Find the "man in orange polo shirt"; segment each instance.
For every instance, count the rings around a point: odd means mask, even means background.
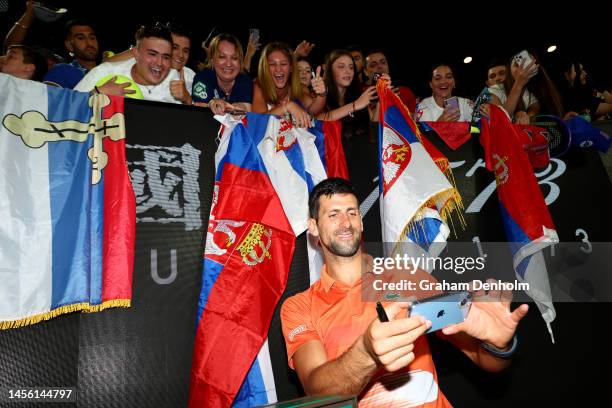
[[[371,271],[371,264],[361,250],[360,245],[363,228],[358,202],[352,186],[345,179],[333,178],[322,182],[313,189],[309,201],[309,232],[318,237],[323,250],[325,262],[320,279],[307,290],[287,299],[280,310],[290,367],[296,370],[305,391],[309,395],[347,394],[358,395],[360,407],[392,407],[397,406],[450,407],[450,403],[438,388],[436,371],[424,333],[432,324],[419,317],[406,317],[409,304],[405,302],[393,302],[385,308],[390,322],[379,322],[374,303],[362,300],[362,271]],[[519,321],[527,313],[528,305],[522,305],[511,313],[509,300],[474,302],[465,322],[444,328],[442,336],[458,347],[477,364],[487,371],[498,371],[510,365],[508,350],[515,348],[514,333]],[[427,273],[420,271],[417,277],[433,280]],[[363,279],[371,279],[367,272]]]

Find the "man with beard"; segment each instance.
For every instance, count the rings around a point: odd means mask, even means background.
[[[358,395],[360,405],[387,407],[399,406],[450,407],[450,403],[438,388],[436,371],[424,333],[432,324],[419,316],[407,317],[408,302],[389,302],[385,307],[389,321],[382,322],[378,319],[374,302],[364,301],[362,289],[366,287],[372,275],[372,258],[362,252],[360,244],[363,227],[357,199],[350,184],[344,179],[330,178],[315,186],[309,198],[309,232],[318,238],[323,251],[325,263],[321,272],[321,278],[305,291],[287,299],[281,309],[281,317],[290,368],[295,369],[306,393],[310,395]],[[455,345],[477,364],[488,371],[498,371],[510,365],[508,359],[516,347],[514,333],[519,321],[527,313],[528,305],[522,305],[511,313],[508,294],[490,291],[488,301],[473,302],[466,321],[443,328],[441,336]],[[417,269],[413,279],[436,280],[423,271]]]
[[[66,49],[74,59],[71,63],[67,63],[55,64],[47,73],[43,81],[50,85],[73,89],[83,78],[90,70],[96,67],[99,49],[97,38],[92,24],[84,20],[70,20],[65,27],[66,33],[64,45]]]

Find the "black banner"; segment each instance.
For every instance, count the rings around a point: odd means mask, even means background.
[[[128,160],[137,203],[137,233],[133,301],[130,309],[111,309],[99,313],[66,315],[28,327],[0,332],[0,387],[76,387],[78,407],[186,407],[201,278],[203,242],[213,189],[215,140],[219,126],[208,112],[193,108],[128,100],[126,106]],[[558,319],[553,323],[557,344],[552,345],[542,320],[533,304],[532,309],[519,328],[520,350],[510,371],[493,376],[477,369],[453,348],[431,336],[441,389],[456,407],[480,406],[513,407],[524,401],[545,400],[546,406],[581,405],[598,400],[599,389],[592,383],[595,361],[600,362],[610,354],[593,351],[607,349],[607,342],[594,330],[608,320],[609,304],[558,304]],[[552,160],[550,167],[537,175],[562,241],[578,243],[609,241],[611,222],[607,215],[612,196],[612,187],[597,153],[590,150],[573,150],[563,158]],[[436,137],[431,140],[453,163],[455,179],[466,209],[467,229],[455,228],[457,235],[454,240],[466,242],[505,241],[493,178],[483,165],[482,151],[476,139],[452,152]],[[381,236],[378,191],[377,146],[366,139],[354,139],[344,142],[351,177],[363,205],[369,208],[364,218],[367,241],[379,241]],[[271,325],[269,343],[278,399],[284,401],[302,394],[296,373],[288,368],[278,314],[279,304]],[[281,300],[308,287],[309,277],[304,235],[298,238],[286,292]]]

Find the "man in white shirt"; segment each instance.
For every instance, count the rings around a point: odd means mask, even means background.
[[[125,96],[135,91],[125,89],[131,84],[127,83],[119,84],[113,78],[102,85],[96,86],[99,80],[109,75],[121,75],[129,77],[141,88],[143,99],[171,103],[183,103],[172,95],[169,84],[173,81],[181,80],[179,73],[171,68],[172,50],[173,44],[170,30],[164,25],[157,23],[152,26],[143,26],[135,33],[136,45],[131,51],[134,58],[125,61],[104,63],[91,70],[77,85],[74,89],[78,91],[92,91],[112,95]]]

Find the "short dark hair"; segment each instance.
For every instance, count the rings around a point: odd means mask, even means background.
[[[488,70],[487,71],[492,68],[499,66],[506,66],[506,63],[507,59],[506,59],[498,57],[491,59],[488,63],[486,69]]]
[[[371,55],[376,53],[380,53],[383,54],[387,59],[387,54],[383,49],[379,48],[372,48],[374,49],[369,49],[364,55],[365,59],[366,58]]]
[[[79,19],[72,19],[67,22],[64,26],[64,29],[65,33],[64,37],[66,40],[70,36],[72,27],[77,26],[86,26],[91,28],[94,32],[95,33],[96,31],[95,26],[89,21],[85,19],[77,18]]]
[[[180,23],[176,22],[168,22],[167,26],[171,33],[178,36],[185,37],[191,40],[192,35],[190,31],[187,27]]]
[[[318,219],[319,203],[319,198],[322,196],[330,197],[335,194],[350,194],[357,197],[355,190],[351,183],[346,179],[334,177],[336,178],[329,178],[322,181],[314,187],[309,196],[309,214],[311,218]]]
[[[360,53],[363,56],[364,53],[361,47],[357,45],[354,44],[347,46],[345,49],[350,52],[351,52],[355,51]]]
[[[455,67],[453,65],[443,61],[432,65],[429,72],[429,79],[430,81],[433,77],[433,71],[442,66],[446,66],[449,67],[454,77],[456,72],[455,69]]]
[[[46,60],[41,54],[37,52],[32,48],[28,46],[24,45],[11,45],[7,50],[14,49],[19,49],[22,51],[23,59],[23,63],[28,64],[34,64],[34,71],[30,79],[36,81],[42,81],[48,69],[48,65]]]
[[[140,27],[135,34],[135,40],[137,44],[145,38],[149,38],[153,37],[163,39],[167,41],[171,44],[173,44],[172,37],[170,29],[167,24],[156,22],[156,23]]]

